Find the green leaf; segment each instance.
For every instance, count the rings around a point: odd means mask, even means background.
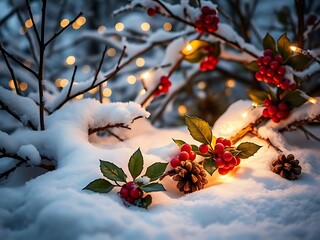
[[[207,122],[203,120],[196,117],[192,117],[187,115],[185,115],[185,122],[187,126],[191,136],[196,140],[202,143],[206,144],[211,145],[212,139],[212,132],[211,128]]]
[[[137,206],[143,208],[147,209],[151,204],[152,203],[152,199],[151,195],[147,194],[149,195],[147,195],[140,200],[137,204]]]
[[[293,92],[288,92],[284,98],[284,99],[291,107],[295,108],[299,107],[306,102],[308,97],[307,96],[305,93],[300,90],[296,89],[298,90],[291,91]]]
[[[249,70],[253,72],[257,72],[259,70],[259,66],[257,62],[258,61],[252,61],[250,62],[245,64],[244,66]]]
[[[278,51],[282,56],[285,62],[290,56],[291,54],[290,44],[291,45],[290,41],[287,37],[285,32],[278,40],[277,43],[278,47]]]
[[[267,86],[267,90],[269,99],[275,102],[278,101],[276,93],[273,92],[271,88]]]
[[[145,176],[149,177],[150,179],[150,181],[154,181],[158,179],[159,177],[163,175],[163,174],[166,169],[168,163],[164,163],[156,162],[148,167],[146,171]]]
[[[212,176],[212,175],[217,169],[215,162],[213,159],[214,158],[206,158],[205,160],[204,158],[203,166],[206,171]]]
[[[262,146],[260,146],[254,143],[249,142],[246,142],[242,143],[235,149],[238,150],[240,153],[236,156],[242,159],[245,159],[250,157],[254,155]]]
[[[104,176],[109,179],[114,181],[118,181],[125,182],[127,177],[123,170],[114,164],[110,162],[106,161],[100,160],[100,169]]]
[[[128,168],[131,175],[134,181],[139,175],[140,175],[143,169],[143,157],[139,147],[139,149],[130,157],[128,164]]]
[[[96,192],[103,193],[107,193],[111,191],[114,187],[115,186],[108,181],[104,179],[96,179],[88,184],[83,190],[90,190]]]
[[[149,192],[162,191],[166,191],[166,190],[162,184],[158,183],[151,183],[147,185],[143,185],[139,187],[145,192]]]
[[[263,104],[265,99],[267,98],[267,93],[263,91],[251,90],[253,91],[249,91],[248,94],[249,98],[254,102],[260,105],[261,104]]]
[[[182,140],[173,139],[173,140],[176,144],[179,148],[180,147],[184,144],[186,143]]]
[[[206,56],[202,49],[205,46],[209,46],[210,44],[211,43],[201,40],[194,40],[187,44],[183,50],[182,48],[181,54],[185,55],[184,56],[184,59],[192,63],[195,63],[200,61]]]
[[[263,40],[263,46],[264,50],[267,49],[272,49],[275,53],[276,51],[276,46],[275,41],[272,36],[268,33],[267,33]]]
[[[312,57],[311,59],[310,57],[305,55],[299,54],[300,55],[296,55],[289,58],[287,62],[287,65],[291,66],[294,70],[298,71],[302,71],[307,68],[312,61]]]
[[[201,61],[202,59],[206,57],[206,56],[202,51],[198,50],[193,53],[189,55],[184,57],[185,60],[191,63],[197,63]]]

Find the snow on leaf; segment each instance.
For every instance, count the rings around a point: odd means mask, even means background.
[[[123,169],[120,168],[114,164],[110,162],[106,161],[100,160],[100,169],[104,176],[111,180],[116,181],[126,182],[127,175],[124,173]]]
[[[203,120],[196,117],[192,117],[187,115],[185,117],[185,122],[188,128],[190,135],[196,140],[202,143],[206,144],[211,145],[212,139],[212,133],[211,128],[207,122]]]

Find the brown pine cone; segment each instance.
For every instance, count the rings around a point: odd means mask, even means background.
[[[202,166],[198,163],[194,161],[191,161],[187,160],[185,161],[181,161],[181,164],[174,169],[176,174],[172,177],[174,181],[177,181],[177,188],[182,192],[187,193],[191,193],[199,190],[204,188],[204,185],[208,183],[207,179],[206,178],[206,173]]]
[[[291,180],[296,180],[297,178],[301,173],[302,168],[301,167],[299,164],[299,160],[296,160],[292,154],[290,154],[286,157],[285,155],[279,155],[277,159],[272,162],[272,170],[273,172],[278,174],[282,177]]]

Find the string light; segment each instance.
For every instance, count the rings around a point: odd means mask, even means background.
[[[203,81],[199,82],[197,85],[198,89],[202,89],[201,90],[206,88],[206,83]]]
[[[115,30],[119,32],[123,31],[125,27],[123,23],[119,22],[115,25]]]
[[[91,69],[92,68],[88,65],[84,65],[82,68],[82,72],[85,73],[89,73]]]
[[[78,99],[78,100],[83,98],[83,94],[81,94],[79,95],[74,98]]]
[[[144,73],[140,75],[140,78],[144,80],[146,80],[150,78],[150,73],[148,72],[144,72]]]
[[[102,34],[106,32],[106,30],[107,30],[105,26],[101,25],[102,26],[99,26],[97,31],[98,31],[99,34]]]
[[[253,101],[252,106],[249,107],[246,111],[241,114],[242,118],[247,118],[248,115],[250,111],[251,111],[258,106],[258,104],[254,102]]]
[[[68,85],[69,82],[68,79],[60,79],[60,83],[59,84],[61,88],[62,86],[62,88]]]
[[[11,89],[15,89],[14,81],[15,80],[11,79],[8,84]]]
[[[146,89],[142,89],[139,93],[139,95],[145,95],[146,93]]]
[[[189,43],[182,49],[182,53],[185,55],[190,55],[194,50],[193,51],[193,46]]]
[[[94,88],[88,91],[90,94],[93,94],[97,92],[97,87]]]
[[[167,22],[163,24],[163,27],[165,31],[171,31],[172,29],[172,24],[168,22]]]
[[[67,65],[72,65],[76,62],[76,58],[75,57],[71,55],[72,56],[68,56],[65,61]]]
[[[107,55],[110,57],[112,57],[116,55],[116,50],[113,48],[109,48],[107,51]]]
[[[76,21],[76,25],[77,24],[80,26],[84,25],[86,22],[86,18],[84,16],[80,16]]]
[[[64,28],[68,25],[70,21],[69,20],[65,18],[66,19],[61,20],[60,25],[63,29]]]
[[[225,83],[226,87],[232,88],[235,87],[236,83],[235,80],[231,79],[227,80]]]
[[[108,97],[110,97],[112,94],[112,90],[109,88],[105,88],[103,91],[103,96]]]
[[[308,100],[309,103],[316,104],[317,103],[317,99],[313,98],[314,97],[309,97]]]
[[[136,82],[136,77],[133,75],[129,75],[127,78],[127,82],[130,84],[135,84]]]
[[[27,90],[28,86],[29,85],[25,82],[21,82],[19,85],[20,90],[23,91]]]
[[[314,56],[310,54],[310,52],[295,46],[290,46],[291,51],[302,54],[311,58],[315,61],[320,64],[320,60],[319,58]]]
[[[30,18],[26,20],[25,23],[25,27],[27,28],[31,28],[33,25],[32,21]]]
[[[180,116],[184,116],[187,112],[187,106],[183,105],[179,105],[178,110],[178,112]]]
[[[137,67],[143,67],[145,64],[145,60],[142,58],[140,57],[136,59],[136,63]]]
[[[146,22],[143,22],[140,26],[141,30],[145,31],[149,31],[150,29],[150,24]]]

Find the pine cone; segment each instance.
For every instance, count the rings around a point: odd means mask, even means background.
[[[296,160],[292,154],[290,154],[286,157],[285,155],[279,155],[277,160],[274,160],[272,163],[272,170],[273,172],[278,174],[282,177],[291,180],[296,180],[299,174],[300,176],[302,167],[299,164],[299,160]]]
[[[172,177],[174,181],[178,181],[177,186],[178,189],[182,192],[187,193],[191,193],[199,190],[204,188],[204,185],[208,183],[207,179],[206,178],[206,173],[202,166],[198,163],[194,161],[191,161],[187,160],[185,161],[181,161],[181,164],[174,169],[176,174]]]

